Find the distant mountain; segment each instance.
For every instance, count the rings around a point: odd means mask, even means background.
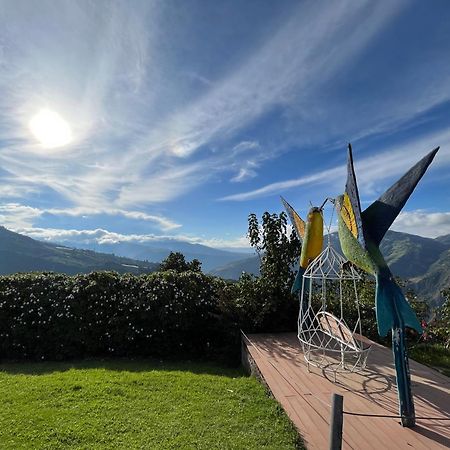
[[[38,241],[0,227],[0,274],[30,271],[53,271],[71,274],[88,272],[95,270],[114,270],[120,272],[142,273],[157,270],[159,264],[171,251],[183,253],[187,260],[197,259],[202,262],[203,271],[227,279],[238,279],[244,271],[251,274],[259,275],[259,259],[258,255],[250,256],[246,253],[233,252],[211,248],[200,244],[193,244],[172,239],[157,240],[141,244],[124,242],[87,245],[82,250],[52,243]],[[404,233],[388,231],[381,245],[381,250],[395,275],[407,280],[409,287],[415,290],[420,296],[431,304],[441,304],[440,290],[450,287],[450,235],[442,236],[432,239]],[[340,251],[338,233],[329,235],[333,246]],[[72,243],[78,247],[80,243]],[[104,253],[96,253],[99,249]]]
[[[218,276],[225,279],[232,279],[237,280],[241,275],[244,272],[255,275],[259,275],[260,271],[260,260],[258,255],[253,256],[229,263],[223,266],[219,267],[209,272],[213,275]]]
[[[145,260],[159,263],[164,259],[172,252],[181,252],[187,260],[197,259],[202,262],[202,271],[208,272],[220,266],[248,257],[248,253],[226,251],[213,248],[199,244],[193,244],[173,239],[160,239],[143,243],[132,242],[125,242],[94,244],[90,244],[75,242],[70,242],[69,245],[76,247],[109,253],[139,260]]]
[[[439,257],[428,269],[425,273],[417,277],[411,279],[411,288],[421,295],[429,297],[433,303],[438,305],[442,303],[442,299],[440,298],[439,294],[442,289],[450,288],[450,244],[448,249],[441,253]]]
[[[450,235],[442,236],[434,239],[398,232],[388,231],[381,245],[381,250],[393,274],[407,281],[407,287],[412,289],[429,303],[435,305],[440,304],[442,300],[440,294],[441,290],[450,287]],[[238,279],[243,271],[254,274],[259,274],[259,260],[258,255],[229,263],[212,271],[216,275],[228,279]],[[330,235],[331,243],[337,250],[341,251],[337,232]]]
[[[97,270],[112,270],[122,273],[133,273],[138,274],[151,272],[157,270],[158,264],[150,263],[127,258],[123,258],[108,254],[104,254],[86,250],[81,250],[39,241],[8,230],[0,225],[0,274],[8,274],[18,272],[41,271],[49,271],[60,272],[69,274],[86,273]]]
[[[446,245],[438,240],[399,232],[389,231],[381,243],[381,250],[392,272],[397,276],[407,279],[423,275],[440,256],[444,251],[450,248],[450,243]]]
[[[445,235],[441,236],[440,236],[436,238],[436,242],[437,241],[441,243],[450,247],[450,234]]]

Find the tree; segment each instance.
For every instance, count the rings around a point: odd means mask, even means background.
[[[258,279],[245,274],[240,280],[237,287],[237,304],[244,316],[241,322],[247,331],[272,331],[291,330],[295,329],[298,313],[298,305],[297,298],[291,294],[291,287],[295,278],[295,263],[300,254],[301,245],[294,232],[288,235],[287,224],[287,217],[285,213],[278,215],[265,212],[262,217],[261,227],[255,214],[250,214],[248,220],[248,236],[251,244],[258,253],[261,262],[260,269],[261,275]]]
[[[260,269],[262,277],[271,281],[275,286],[279,286],[284,291],[286,287],[290,288],[295,277],[294,266],[300,254],[301,244],[294,231],[288,235],[286,214],[283,212],[278,215],[274,213],[265,212],[262,216],[262,222],[261,227],[255,214],[250,214],[248,220],[249,225],[248,230],[248,236],[251,244],[255,249],[260,257],[261,263]]]
[[[444,303],[435,311],[435,316],[433,320],[429,326],[429,330],[432,335],[436,341],[442,343],[446,348],[450,348],[450,287],[441,292],[445,299]]]
[[[201,272],[201,263],[198,259],[194,259],[190,262],[186,262],[185,257],[182,253],[178,252],[172,252],[164,259],[160,265],[160,271],[173,270],[180,273],[188,271]]]

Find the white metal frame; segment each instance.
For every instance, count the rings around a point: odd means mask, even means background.
[[[328,238],[328,244],[322,252],[308,267],[303,275],[298,324],[298,335],[308,367],[311,365],[333,373],[335,378],[337,373],[347,371],[356,371],[364,368],[366,364],[370,346],[366,346],[357,337],[362,335],[357,283],[361,278],[360,274],[332,246]],[[343,284],[346,280],[352,284],[354,299],[347,299],[355,302],[358,319],[352,330],[345,321],[345,312],[343,308]],[[330,282],[339,283],[340,317],[336,316],[327,311],[327,292]],[[321,306],[315,312],[311,302],[315,294],[321,296]]]

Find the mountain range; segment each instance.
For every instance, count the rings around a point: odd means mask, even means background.
[[[167,257],[170,252],[179,252],[183,254],[187,260],[197,259],[202,262],[202,271],[209,272],[222,265],[237,261],[247,257],[254,252],[250,250],[237,252],[218,249],[199,244],[194,244],[184,241],[173,239],[155,239],[155,240],[143,242],[116,242],[90,243],[74,241],[65,241],[64,244],[72,247],[90,250],[99,251],[103,253],[111,253],[119,256],[158,263]]]
[[[187,260],[197,259],[201,261],[203,271],[227,279],[238,279],[243,272],[259,275],[260,257],[245,251],[228,251],[172,239],[161,239],[143,243],[133,242],[102,243],[90,244],[64,241],[64,245],[36,240],[0,227],[0,274],[33,271],[52,271],[72,274],[89,272],[95,270],[114,270],[119,272],[146,273],[157,270],[160,262],[171,252],[181,252]],[[450,287],[450,234],[433,239],[400,232],[388,231],[381,245],[381,250],[394,275],[398,276],[407,281],[407,288],[413,289],[418,295],[431,304],[436,305],[442,303],[441,290]],[[337,232],[330,235],[331,243],[336,249],[340,250]]]
[[[110,254],[78,249],[51,243],[38,241],[26,236],[8,230],[0,225],[0,274],[9,274],[17,272],[46,271],[62,272],[69,274],[86,273],[98,270],[112,270],[122,273],[131,273],[138,274],[151,272],[158,269],[158,264],[141,261],[129,258],[120,257]]]
[[[441,291],[446,288],[450,288],[450,234],[433,239],[400,232],[388,231],[380,247],[383,254],[393,274],[405,280],[407,289],[412,289],[422,298],[434,306],[442,303]],[[251,274],[258,275],[260,262],[258,255],[225,264],[213,270],[212,274],[228,279],[238,279],[243,271]],[[331,246],[341,251],[337,233],[331,233]]]

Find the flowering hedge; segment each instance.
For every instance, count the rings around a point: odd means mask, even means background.
[[[126,356],[167,355],[179,354],[208,356],[212,353],[221,351],[232,342],[236,342],[238,325],[228,323],[221,298],[228,289],[224,281],[204,275],[200,272],[183,272],[165,271],[139,276],[118,274],[113,272],[96,272],[86,275],[71,276],[48,273],[19,274],[0,277],[0,357],[11,358],[58,359],[108,355]]]

